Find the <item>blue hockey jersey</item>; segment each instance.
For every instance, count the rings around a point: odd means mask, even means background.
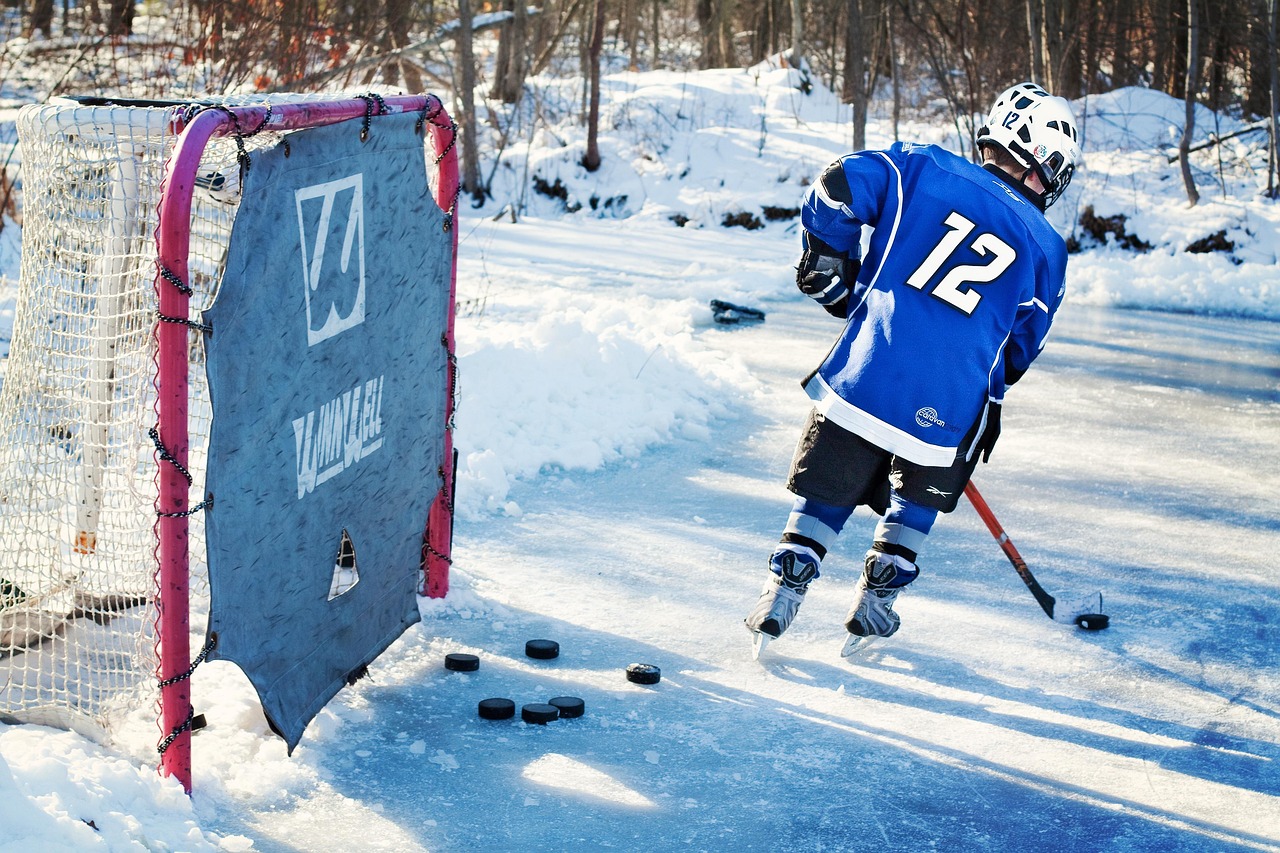
[[[863,224],[872,229],[858,280],[851,293],[846,328],[819,368],[803,385],[825,417],[898,456],[921,465],[946,467],[954,462],[971,427],[985,414],[987,400],[1003,401],[1006,363],[1020,375],[1039,353],[1065,291],[1066,246],[1040,210],[994,173],[935,146],[899,142],[886,151],[862,151],[837,161],[852,195],[848,204],[833,198],[819,179],[807,192],[802,211],[802,227],[831,247],[858,257]]]

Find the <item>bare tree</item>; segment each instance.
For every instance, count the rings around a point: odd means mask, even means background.
[[[1199,68],[1199,39],[1200,33],[1198,0],[1187,0],[1188,21],[1187,36],[1187,61],[1185,75],[1185,118],[1184,127],[1179,146],[1179,159],[1184,186],[1191,206],[1198,204],[1199,196],[1189,162],[1189,152],[1195,125],[1196,92],[1198,88]]]
[[[1275,65],[1273,40],[1271,36],[1271,22],[1274,3],[1269,0],[1248,0],[1247,16],[1248,38],[1246,49],[1247,75],[1247,92],[1244,106],[1247,114],[1261,117],[1271,112],[1271,87],[1270,74]]]
[[[1280,189],[1275,178],[1280,171],[1280,127],[1277,122],[1280,117],[1280,69],[1277,64],[1280,59],[1277,40],[1279,16],[1277,10],[1280,0],[1268,0],[1268,33],[1270,93],[1268,176],[1268,197],[1275,199],[1280,193]]]
[[[703,69],[725,67],[731,64],[733,60],[732,42],[730,28],[732,17],[733,0],[696,0],[696,13],[701,41],[701,54],[699,58],[699,67]]]
[[[595,172],[601,166],[601,157],[598,144],[598,134],[600,103],[600,56],[602,51],[605,19],[605,0],[596,0],[593,20],[591,41],[588,52],[589,66],[589,87],[590,91],[587,146],[583,161],[583,165],[588,172]]]
[[[108,17],[104,23],[107,36],[122,36],[131,34],[133,30],[133,23],[136,7],[132,0],[112,0],[108,5]]]
[[[866,128],[869,94],[867,75],[872,64],[868,48],[868,15],[864,14],[864,9],[873,6],[873,0],[847,0],[845,60],[842,91],[843,99],[852,105],[853,150],[863,150],[866,146]]]
[[[791,37],[790,60],[791,65],[798,70],[803,70],[805,66],[804,51],[804,20],[802,0],[791,0]]]
[[[47,37],[52,36],[52,25],[54,9],[53,0],[30,0],[24,10],[24,17],[23,36],[30,38],[38,32]]]
[[[458,0],[459,23],[457,39],[458,61],[455,84],[455,89],[461,101],[461,106],[456,117],[461,131],[461,185],[477,203],[482,202],[488,192],[481,182],[478,155],[478,137],[474,95],[476,68],[473,45],[473,15],[470,0]]]
[[[515,103],[522,93],[529,66],[528,47],[528,14],[525,0],[504,0],[503,9],[512,13],[510,19],[503,23],[499,31],[499,43],[492,96],[508,104]]]
[[[659,66],[660,60],[660,36],[661,6],[662,0],[652,0],[652,30],[650,34],[650,38],[652,54],[652,68],[656,70]]]
[[[1048,88],[1049,82],[1046,77],[1044,15],[1043,0],[1025,0],[1029,38],[1030,80]]]
[[[902,105],[901,78],[901,58],[898,40],[898,33],[897,18],[893,4],[886,4],[884,11],[886,22],[892,90],[892,119],[893,137],[895,141],[900,141],[900,126]]]
[[[554,25],[550,29],[550,35],[544,37],[542,46],[530,68],[529,75],[541,74],[555,56],[557,49],[562,47],[565,35],[571,25],[581,17],[585,0],[571,0],[566,4],[557,5]],[[543,26],[547,26],[544,20]]]
[[[423,86],[422,76],[417,67],[403,60],[399,51],[411,44],[410,29],[412,22],[412,0],[384,0],[383,17],[385,24],[383,31],[377,39],[382,53],[393,57],[390,61],[381,64],[383,79],[386,83],[394,85],[403,78],[405,87],[411,91],[421,91]]]

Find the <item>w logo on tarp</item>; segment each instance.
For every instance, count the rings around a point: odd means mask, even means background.
[[[364,202],[362,175],[356,175],[295,190],[305,289],[308,347],[363,323],[365,316]]]

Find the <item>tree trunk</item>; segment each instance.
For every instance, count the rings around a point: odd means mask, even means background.
[[[642,0],[627,0],[624,4],[623,24],[624,40],[628,47],[629,59],[628,64],[629,70],[634,72],[639,70],[640,39],[641,25],[641,8]]]
[[[1139,72],[1132,57],[1134,52],[1133,43],[1136,30],[1133,5],[1127,0],[1122,0],[1116,4],[1116,13],[1113,18],[1115,27],[1114,42],[1111,49],[1113,60],[1111,83],[1112,87],[1122,87],[1136,85],[1140,79]]]
[[[396,50],[409,46],[412,8],[411,0],[386,0],[384,7],[385,23],[385,49]],[[384,79],[390,84],[394,84],[403,76],[405,88],[409,91],[418,92],[422,91],[422,79],[416,68],[407,63],[397,60],[384,71]]]
[[[650,36],[652,53],[652,61],[651,70],[658,70],[659,66],[660,54],[659,26],[661,18],[661,4],[662,0],[653,0],[652,7],[652,31]]]
[[[696,0],[696,16],[701,43],[701,49],[698,64],[699,69],[705,70],[722,66],[717,29],[718,3],[714,0]]]
[[[1273,199],[1280,197],[1280,187],[1276,179],[1280,172],[1280,113],[1280,69],[1278,65],[1280,54],[1278,48],[1277,37],[1280,30],[1280,15],[1278,11],[1280,0],[1268,0],[1268,34],[1270,89],[1270,118],[1269,125],[1270,133],[1268,179],[1268,196]]]
[[[499,47],[495,66],[495,79],[490,95],[506,104],[516,103],[522,93],[529,63],[527,6],[524,0],[506,0],[503,9],[512,13],[512,17],[501,25],[499,32]]]
[[[891,65],[892,99],[892,116],[893,138],[895,142],[900,140],[900,124],[902,104],[901,81],[901,61],[898,43],[898,30],[894,6],[889,4],[886,8],[887,22],[886,20],[889,49],[889,58]]]
[[[1244,104],[1246,114],[1261,117],[1275,110],[1269,110],[1271,89],[1270,74],[1275,64],[1274,53],[1269,35],[1272,3],[1267,0],[1249,0],[1249,17],[1247,49],[1247,92]]]
[[[1085,4],[1073,2],[1058,2],[1055,12],[1055,23],[1052,37],[1055,41],[1053,49],[1052,93],[1071,99],[1085,94],[1084,71],[1081,53],[1081,21],[1088,8]]]
[[[461,147],[462,173],[460,177],[462,186],[478,205],[485,199],[486,191],[481,182],[478,157],[478,140],[474,93],[476,82],[476,70],[473,46],[473,16],[470,0],[458,0],[459,18],[458,46],[459,66],[455,84],[461,101],[460,115],[456,116],[461,132]]]
[[[1029,38],[1030,68],[1031,81],[1043,86],[1048,86],[1046,75],[1044,27],[1044,12],[1042,4],[1043,0],[1026,0],[1027,21]]]
[[[592,34],[589,51],[590,93],[587,145],[583,165],[588,172],[598,171],[602,161],[598,145],[598,135],[600,104],[600,55],[602,50],[605,19],[605,0],[596,0]]]
[[[43,34],[47,38],[52,36],[52,24],[54,8],[53,0],[32,0],[27,7],[26,20],[22,31],[23,35],[29,38],[34,36],[38,32]]]
[[[1043,66],[1044,79],[1042,84],[1051,94],[1066,95],[1062,90],[1062,82],[1059,78],[1064,49],[1063,42],[1064,36],[1063,32],[1062,11],[1060,0],[1032,0],[1040,3],[1041,11]]]
[[[715,7],[715,33],[718,43],[718,53],[720,60],[716,67],[728,67],[735,64],[735,54],[733,44],[732,24],[735,0],[717,0]]]
[[[804,44],[803,37],[803,26],[804,20],[801,0],[791,0],[791,39],[790,62],[793,68],[802,71],[805,66]]]
[[[1198,88],[1199,45],[1199,27],[1198,0],[1188,0],[1187,59],[1185,79],[1185,118],[1184,129],[1179,146],[1179,158],[1184,185],[1191,207],[1198,203],[1199,197],[1189,163],[1189,151],[1195,124],[1196,93]]]
[[[852,105],[852,142],[854,150],[865,150],[866,144],[867,95],[866,89],[867,42],[862,0],[847,0],[847,11],[844,70],[842,91],[843,99]]]
[[[108,19],[105,23],[107,36],[126,36],[131,34],[135,11],[135,4],[130,0],[112,0],[109,5],[108,14]]]

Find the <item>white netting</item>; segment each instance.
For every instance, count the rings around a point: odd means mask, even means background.
[[[67,102],[23,108],[18,120],[24,213],[21,278],[9,358],[0,394],[0,700],[0,716],[72,728],[93,735],[108,731],[113,716],[155,696],[154,593],[156,468],[150,429],[156,424],[154,343],[157,206],[164,165],[177,139],[171,129],[172,106],[89,106]],[[225,255],[236,205],[239,172],[236,142],[215,138],[204,153],[193,207],[190,272],[192,317],[208,304]],[[200,502],[210,412],[200,346],[192,331],[190,468],[195,480],[190,503]],[[207,609],[202,515],[191,516],[193,630],[199,632]],[[279,141],[278,134],[264,133],[243,140],[249,152]],[[304,100],[297,96],[273,96],[271,102]],[[268,100],[239,98],[231,106]]]

